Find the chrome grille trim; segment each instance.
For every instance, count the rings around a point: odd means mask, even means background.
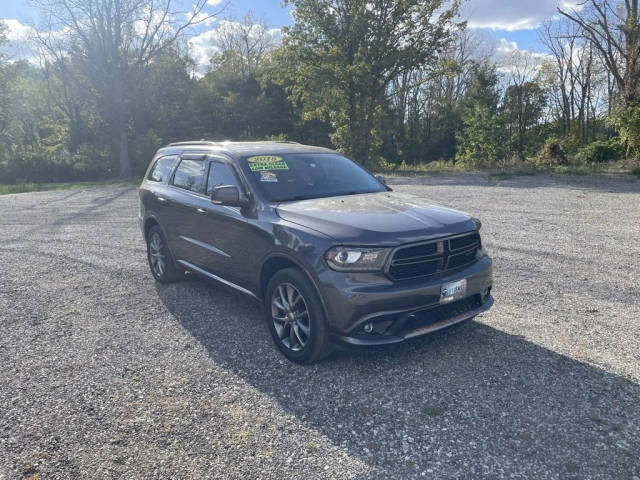
[[[384,272],[394,281],[399,281],[430,276],[464,267],[473,263],[477,259],[475,254],[481,247],[481,239],[478,231],[471,231],[463,234],[403,245],[395,248],[392,252]],[[431,253],[423,255],[414,255],[410,257],[395,259],[397,253],[406,249],[419,247],[423,245],[431,245],[437,243],[437,253]],[[454,241],[459,239],[468,239],[459,246]],[[423,270],[418,269],[420,265],[425,265]],[[465,256],[469,257],[469,261],[464,261]],[[460,263],[454,264],[457,258]]]

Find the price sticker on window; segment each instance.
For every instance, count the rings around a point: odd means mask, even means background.
[[[261,156],[257,156],[251,157],[247,159],[249,167],[251,171],[256,172],[279,170],[288,170],[289,168],[287,164],[282,157],[269,155],[263,155]]]

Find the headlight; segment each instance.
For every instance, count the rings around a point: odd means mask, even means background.
[[[370,272],[382,270],[390,250],[389,248],[345,247],[340,246],[329,249],[324,256],[330,268],[339,271]]]
[[[482,224],[480,220],[476,218],[472,218],[472,220],[476,226],[476,228],[479,232],[480,228],[481,230]]]

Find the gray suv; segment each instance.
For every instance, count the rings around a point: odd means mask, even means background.
[[[154,278],[161,283],[176,281],[189,272],[213,279],[261,301],[274,342],[284,355],[295,362],[308,363],[326,356],[335,345],[377,345],[401,342],[472,318],[491,307],[492,262],[481,245],[480,222],[466,214],[393,192],[379,179],[335,151],[288,142],[213,142],[199,141],[174,143],[157,151],[140,186],[140,223],[147,245],[148,261]]]

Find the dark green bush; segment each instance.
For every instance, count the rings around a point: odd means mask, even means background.
[[[595,141],[580,148],[575,156],[576,160],[581,163],[601,163],[614,160],[617,160],[624,157],[624,150],[618,141],[612,139],[607,141]]]
[[[548,137],[543,146],[538,153],[536,157],[536,164],[540,166],[549,167],[555,167],[569,164],[568,163],[565,150],[561,141],[555,137]]]
[[[5,159],[0,160],[0,184],[41,183],[70,181],[97,180],[113,176],[114,167],[108,152],[100,150],[87,144],[82,144],[76,153],[72,155],[61,149],[56,151],[50,150],[33,151],[29,150],[16,150],[6,153]]]

